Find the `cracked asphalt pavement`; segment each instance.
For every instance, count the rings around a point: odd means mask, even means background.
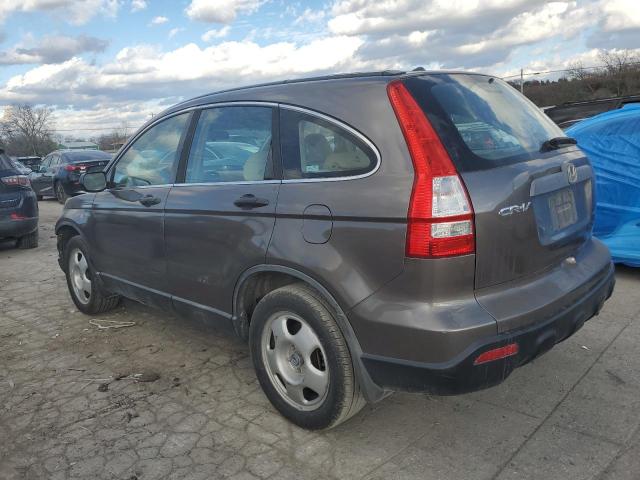
[[[252,370],[247,347],[237,339],[207,327],[127,301],[115,312],[92,319],[77,312],[69,297],[63,273],[58,269],[53,226],[62,208],[54,201],[41,201],[40,246],[34,250],[15,250],[10,242],[0,242],[0,480],[85,478],[90,479],[334,479],[640,479],[640,269],[618,268],[616,291],[600,315],[587,323],[581,331],[540,358],[517,371],[499,387],[459,397],[397,394],[366,408],[354,418],[330,432],[308,432],[293,426],[279,416],[263,395]],[[99,329],[104,320],[136,323],[119,329]]]

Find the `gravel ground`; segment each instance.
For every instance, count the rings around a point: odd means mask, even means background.
[[[516,371],[502,386],[461,397],[397,394],[365,409],[348,422],[329,432],[309,433],[284,422],[262,394],[251,367],[247,347],[237,339],[192,322],[127,301],[111,314],[92,319],[79,313],[69,299],[63,273],[58,269],[53,226],[62,208],[54,201],[41,201],[40,247],[21,252],[8,242],[0,243],[0,480],[84,478],[91,479],[295,479],[328,478],[415,479],[611,479],[640,479],[640,270],[618,268],[616,292],[599,316],[589,321],[581,331],[533,363]],[[94,323],[106,320],[136,322],[132,327],[102,330]]]

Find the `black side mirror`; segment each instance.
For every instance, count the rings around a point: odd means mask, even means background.
[[[39,167],[38,170],[39,173],[46,173],[47,171],[47,167],[44,165],[43,165]]]
[[[80,183],[83,189],[87,192],[99,192],[105,190],[107,183],[105,172],[92,172],[83,174],[80,178]]]

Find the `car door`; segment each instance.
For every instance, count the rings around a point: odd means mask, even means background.
[[[113,289],[147,304],[167,308],[171,305],[166,274],[166,260],[164,252],[164,210],[167,197],[174,181],[183,143],[192,113],[182,113],[161,120],[149,127],[135,139],[107,170],[108,189],[95,195],[92,212],[93,220],[90,230],[94,266],[101,276]]]
[[[165,241],[167,256],[167,272],[175,308],[183,314],[220,320],[231,317],[233,292],[237,280],[244,271],[255,265],[264,263],[268,246],[275,221],[275,208],[280,181],[275,179],[272,142],[276,114],[271,106],[237,106],[208,107],[199,113],[188,158],[186,154],[180,180],[170,192],[166,207],[165,224]]]
[[[33,172],[31,181],[34,189],[38,195],[54,196],[53,187],[53,183],[54,167],[58,157],[58,154],[52,154],[44,159],[37,172]]]

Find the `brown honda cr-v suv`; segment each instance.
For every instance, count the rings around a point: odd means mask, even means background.
[[[614,287],[613,267],[606,247],[592,236],[594,174],[587,158],[568,137],[519,92],[495,77],[468,73],[420,71],[356,74],[277,83],[231,90],[198,97],[172,107],[140,128],[102,172],[86,173],[80,181],[88,193],[68,200],[56,228],[60,258],[73,301],[81,311],[92,315],[114,308],[122,296],[169,311],[226,326],[248,342],[258,379],[270,401],[287,418],[305,428],[328,428],[348,419],[366,402],[379,400],[392,390],[426,391],[443,394],[462,393],[499,384],[514,370],[574,333],[600,309]]]

